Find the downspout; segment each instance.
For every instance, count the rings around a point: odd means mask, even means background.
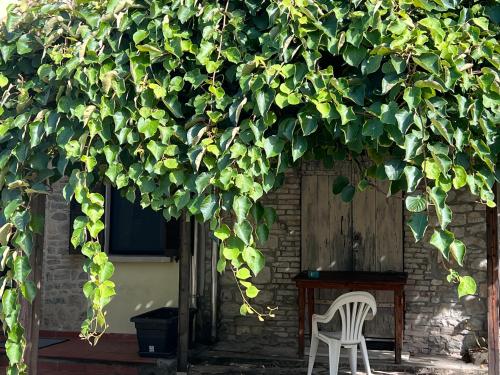
[[[211,341],[215,342],[217,335],[217,302],[218,276],[217,272],[218,252],[218,241],[214,240],[212,242],[211,272],[211,333]]]
[[[194,220],[193,241],[193,252],[192,256],[191,279],[191,308],[197,308],[197,295],[198,291],[197,274],[199,242],[198,235],[198,222]]]
[[[197,277],[199,241],[198,236],[198,222],[195,220],[193,220],[193,246],[191,268],[191,295],[190,308],[197,309],[197,298],[198,288]],[[196,338],[196,319],[197,315],[195,312],[193,322],[190,321],[191,329],[191,342],[195,342]]]

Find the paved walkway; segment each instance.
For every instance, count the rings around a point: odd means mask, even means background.
[[[392,352],[370,351],[370,362],[373,375],[400,375],[407,374],[430,375],[487,375],[487,368],[465,363],[457,358],[438,356],[405,356],[401,364],[394,364]],[[224,357],[223,353],[208,352],[205,361],[191,366],[189,373],[191,375],[297,375],[305,375],[307,371],[307,362],[298,360],[246,358],[232,358]],[[327,356],[318,356],[312,375],[329,375]],[[347,358],[342,356],[338,375],[351,374]],[[361,358],[358,358],[358,375],[365,374]]]
[[[93,348],[76,337],[67,337],[68,341],[39,350],[39,375],[175,375],[175,359],[168,360],[138,357],[135,337],[130,338],[110,335],[103,337],[97,346]],[[190,375],[306,375],[307,361],[277,355],[264,357],[254,354],[252,350],[245,354],[205,347],[192,351],[192,364],[188,373]],[[374,375],[400,375],[407,374],[430,375],[486,375],[487,369],[465,363],[458,359],[435,356],[403,356],[403,363],[397,366],[393,362],[393,352],[369,351],[370,361]],[[328,375],[328,357],[319,351],[313,375]],[[339,375],[350,374],[347,358],[342,357]],[[0,355],[0,373],[5,372],[6,359],[5,355]],[[358,375],[364,374],[362,360],[358,358]]]

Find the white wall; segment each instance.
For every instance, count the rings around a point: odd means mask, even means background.
[[[17,0],[0,0],[0,20],[2,20],[5,18],[6,14],[6,9],[8,5],[15,2]]]
[[[178,301],[178,263],[173,262],[163,263],[156,263],[130,262],[126,263],[114,262],[115,266],[115,273],[112,279],[116,285],[116,290],[117,294],[111,302],[108,308],[107,321],[110,327],[108,332],[117,333],[135,333],[135,329],[134,324],[129,322],[131,317],[161,307],[177,307]]]

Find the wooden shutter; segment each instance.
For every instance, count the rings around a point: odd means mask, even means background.
[[[386,271],[403,271],[403,209],[401,195],[388,198],[382,193],[387,191],[389,186],[388,182],[379,182],[377,188],[370,188],[363,192],[357,191],[352,203],[344,203],[339,196],[334,196],[332,192],[333,182],[338,175],[343,175],[351,178],[355,183],[359,180],[357,167],[349,162],[336,163],[332,170],[325,169],[318,163],[304,163],[302,173],[301,202],[302,257],[301,265],[303,270]],[[374,320],[366,323],[366,335],[374,337],[393,337],[392,292],[374,292],[380,312]],[[322,313],[339,293],[321,289],[316,296],[318,304],[317,311]]]
[[[338,175],[351,175],[351,164],[346,162],[337,164],[333,171],[322,168],[318,163],[306,163],[302,177],[301,208],[302,216],[301,220],[302,270],[351,270],[353,261],[352,244],[351,206],[341,201],[338,196],[333,195],[331,186]]]

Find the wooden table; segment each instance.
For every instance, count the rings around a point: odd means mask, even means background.
[[[399,272],[373,272],[341,271],[319,271],[319,278],[313,279],[308,277],[305,270],[293,278],[299,291],[299,356],[304,356],[304,337],[305,319],[306,289],[307,291],[307,299],[309,324],[311,324],[314,311],[314,289],[318,288],[331,289],[345,289],[353,291],[382,290],[390,290],[394,291],[395,348],[395,363],[401,363],[401,358],[403,341],[404,299],[404,289],[407,279],[407,273]]]

